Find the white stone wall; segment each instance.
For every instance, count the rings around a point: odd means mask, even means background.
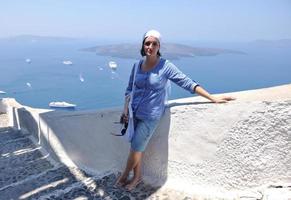
[[[183,190],[197,188],[220,190],[235,190],[251,188],[280,181],[291,181],[291,94],[282,92],[282,88],[271,90],[269,89],[236,93],[232,94],[239,100],[225,104],[212,104],[199,97],[190,98],[172,101],[164,116],[145,153],[143,163],[143,172],[146,181],[158,184],[163,184]],[[112,136],[110,132],[116,132],[120,128],[117,122],[121,113],[121,109],[113,109],[85,112],[68,112],[34,109],[13,104],[12,108],[18,108],[14,112],[14,125],[32,133],[39,143],[45,147],[57,161],[63,162],[69,165],[75,165],[99,174],[124,169],[130,144],[120,137]],[[274,95],[275,91],[280,91],[280,95]],[[268,95],[271,91],[272,95]]]

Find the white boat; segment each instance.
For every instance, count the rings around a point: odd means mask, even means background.
[[[1,91],[0,89],[0,94],[6,94],[6,92],[5,91]]]
[[[26,59],[26,61],[25,59],[26,63],[31,63],[31,59]]]
[[[79,78],[81,82],[84,82],[85,81],[82,75],[83,74],[79,74]]]
[[[68,65],[72,65],[73,64],[72,61],[66,60],[62,62],[64,63],[62,64]]]
[[[113,61],[110,61],[108,64],[109,66],[112,70],[116,70],[117,68],[117,63]]]
[[[31,85],[31,83],[27,82],[26,84],[29,88],[33,87]]]
[[[69,103],[62,101],[64,102],[50,102],[49,105],[51,107],[66,108],[73,108],[77,106],[74,104]]]

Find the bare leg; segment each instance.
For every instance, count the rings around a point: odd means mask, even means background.
[[[132,179],[130,181],[126,186],[127,191],[128,190],[131,190],[135,188],[141,181],[142,180],[141,169],[142,163],[142,159],[140,159],[138,163],[136,165],[133,170],[134,170],[134,175]]]
[[[119,178],[117,179],[116,184],[117,185],[123,186],[128,183],[127,182],[128,177],[131,170],[135,169],[137,165],[142,165],[141,164],[142,152],[138,152],[131,150],[128,157],[127,164],[125,169]],[[139,174],[140,172],[141,167],[139,166]],[[134,174],[136,174],[135,171]]]

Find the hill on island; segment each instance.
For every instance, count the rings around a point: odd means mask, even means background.
[[[226,49],[212,48],[202,48],[194,47],[182,44],[170,43],[166,43],[162,45],[161,50],[162,55],[167,58],[172,60],[175,59],[179,59],[182,57],[208,56],[214,56],[222,54],[245,54],[244,52],[240,51]],[[134,44],[117,44],[113,45],[104,45],[96,46],[88,48],[81,49],[82,51],[93,52],[101,56],[108,56],[120,58],[135,59],[140,57],[140,45]]]
[[[53,43],[60,42],[73,42],[78,41],[81,39],[66,37],[52,36],[48,36],[30,35],[16,35],[18,36],[13,36],[5,38],[0,38],[0,41],[17,42],[27,43],[36,42],[47,42],[45,43],[51,42],[55,42]]]

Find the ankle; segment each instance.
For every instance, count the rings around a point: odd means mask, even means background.
[[[131,180],[134,181],[143,179],[142,178],[142,176],[140,175],[138,176],[133,176]]]

